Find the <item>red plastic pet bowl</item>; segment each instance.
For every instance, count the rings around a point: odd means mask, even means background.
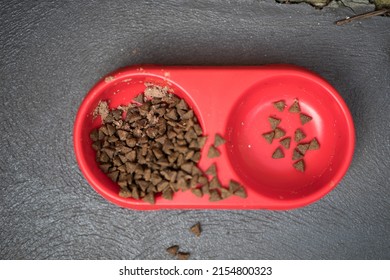
[[[319,76],[302,68],[293,66],[271,66],[258,67],[167,67],[155,66],[133,67],[121,69],[103,78],[92,88],[83,101],[77,114],[74,129],[74,146],[77,160],[82,172],[92,187],[106,199],[122,207],[145,210],[158,209],[182,209],[186,208],[221,209],[289,209],[304,206],[316,201],[333,189],[345,174],[352,159],[355,139],[353,122],[347,106],[334,88]],[[194,109],[205,135],[209,136],[203,149],[199,167],[205,171],[214,161],[217,167],[219,179],[226,187],[230,179],[236,180],[245,186],[248,195],[245,199],[235,196],[216,202],[210,202],[207,195],[199,199],[188,191],[175,193],[173,200],[166,200],[158,196],[154,205],[130,198],[123,198],[118,195],[119,186],[113,182],[99,169],[89,135],[92,129],[101,126],[100,118],[93,118],[93,112],[100,100],[108,100],[111,108],[129,104],[131,100],[145,89],[145,82],[168,86]],[[271,145],[261,135],[271,130],[268,120],[268,116],[274,116],[282,120],[279,126],[294,140],[294,130],[301,128],[309,139],[317,138],[320,145],[320,149],[307,152],[304,159],[306,166],[305,172],[301,172],[293,168],[292,154],[296,143],[292,140],[290,149],[284,149],[285,158],[273,160],[272,153],[281,144],[275,139]],[[301,111],[314,119],[302,127],[298,114],[289,113],[288,106],[282,113],[275,109],[272,102],[284,100],[289,107],[295,99],[299,100]],[[217,132],[226,139],[226,144],[219,147],[221,156],[216,159],[208,159],[206,154]]]

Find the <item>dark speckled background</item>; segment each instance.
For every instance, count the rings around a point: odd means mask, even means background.
[[[342,26],[333,25],[335,20],[354,14],[349,8],[317,10],[307,5],[281,5],[271,1],[159,1],[82,1],[11,1],[0,1],[0,138],[0,259],[169,259],[164,248],[177,243],[185,250],[192,252],[192,259],[390,259],[390,253],[390,116],[388,112],[390,101],[390,18],[378,17]],[[93,191],[79,171],[73,152],[72,141],[72,127],[76,112],[83,97],[99,78],[121,66],[145,63],[174,65],[179,64],[204,65],[260,65],[270,63],[291,63],[306,67],[320,74],[337,88],[349,106],[355,120],[357,141],[354,160],[347,174],[337,188],[320,201],[305,208],[289,211],[169,211],[139,212],[120,208],[107,202]],[[198,221],[202,222],[203,234],[198,240],[188,232],[188,227]]]

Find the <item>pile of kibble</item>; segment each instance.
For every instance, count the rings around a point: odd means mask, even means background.
[[[286,157],[282,149],[289,149],[291,144],[291,136],[284,137],[286,136],[286,131],[279,126],[282,121],[282,119],[275,116],[269,116],[268,119],[272,130],[263,134],[263,136],[270,145],[275,140],[279,140],[280,146],[275,149],[272,155],[272,159],[280,159]],[[297,128],[294,132],[294,141],[297,143],[294,149],[292,159],[294,162],[292,166],[297,170],[304,173],[306,167],[304,159],[305,154],[310,150],[317,150],[320,146],[318,141],[315,137],[308,142],[303,142],[306,138],[306,134],[304,133],[303,128]],[[299,114],[299,118],[302,126],[313,120],[312,117],[306,114],[301,112],[300,104],[298,99],[295,99],[292,105],[288,109],[290,113],[295,114]],[[273,105],[279,112],[283,112],[287,106],[284,100],[280,100],[273,103]]]
[[[180,190],[184,191],[191,190],[198,198],[208,193],[210,201],[217,201],[235,195],[245,198],[246,194],[245,189],[238,183],[232,180],[227,187],[222,186],[218,179],[216,168],[214,164],[204,172],[197,165],[201,157],[201,151],[207,139],[203,132],[193,111],[185,101],[172,93],[169,88],[148,84],[144,92],[135,97],[132,103],[127,106],[121,106],[110,110],[107,101],[101,101],[95,111],[95,116],[100,116],[102,120],[102,126],[91,131],[90,136],[93,142],[92,146],[96,153],[96,159],[100,168],[110,179],[118,184],[120,189],[119,196],[126,198],[142,199],[147,202],[153,204],[157,195],[161,196],[166,199],[172,199],[174,193]],[[207,154],[209,158],[214,158],[220,155],[218,147],[226,142],[220,135],[216,135],[214,145],[211,145]]]

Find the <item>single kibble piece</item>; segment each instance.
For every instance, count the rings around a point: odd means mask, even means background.
[[[138,103],[143,103],[144,101],[144,95],[143,93],[138,95],[134,98],[133,97],[133,101],[137,102]]]
[[[302,125],[304,125],[312,120],[312,117],[309,116],[303,113],[300,113],[300,120]]]
[[[119,196],[124,198],[128,198],[131,197],[131,192],[129,190],[121,189],[119,193]]]
[[[229,183],[229,191],[232,193],[236,192],[237,190],[241,188],[241,185],[237,182],[233,180],[230,180]]]
[[[90,137],[93,142],[98,141],[99,139],[99,133],[97,129],[93,129],[90,134]]]
[[[191,190],[191,191],[194,195],[198,197],[202,197],[203,195],[202,189],[196,188],[194,189]]]
[[[278,139],[282,137],[286,134],[284,130],[280,128],[277,128],[273,131],[275,131],[274,138],[274,139]]]
[[[144,201],[149,203],[151,204],[155,204],[155,196],[153,192],[150,192],[146,194],[143,198]]]
[[[195,236],[199,237],[200,236],[202,231],[201,226],[199,221],[198,223],[197,223],[190,228],[190,232],[192,232]]]
[[[179,248],[179,246],[178,245],[175,245],[171,246],[165,250],[170,254],[170,255],[175,256],[177,255]]]
[[[212,202],[221,200],[221,198],[219,192],[216,190],[210,190],[210,194],[209,201],[211,201]]]
[[[107,175],[112,181],[116,182],[119,175],[119,171],[115,171],[113,172],[107,174]]]
[[[273,103],[274,107],[279,111],[281,112],[284,111],[284,110],[286,106],[285,101],[281,100],[279,101],[277,101]]]
[[[272,158],[277,159],[283,158],[285,157],[283,152],[281,148],[279,146],[274,152],[272,155]]]
[[[206,184],[202,185],[201,189],[203,194],[210,194],[209,185],[207,182]]]
[[[173,199],[173,190],[171,188],[167,188],[162,192],[162,196],[164,199],[171,200]]]
[[[246,198],[247,196],[247,194],[244,188],[242,187],[240,187],[236,192],[235,190],[234,195],[238,196],[242,198]]]
[[[216,177],[217,171],[216,166],[214,162],[205,172],[205,173],[214,177],[215,175]]]
[[[204,185],[208,183],[208,178],[206,176],[203,175],[199,176],[198,181],[198,182],[200,185]]]
[[[220,152],[213,146],[210,146],[208,153],[208,158],[215,158],[220,156]]]
[[[275,134],[275,133],[276,132],[272,131],[267,133],[262,134],[262,135],[269,144],[271,144],[274,138]]]
[[[214,143],[214,147],[217,147],[222,145],[225,144],[226,140],[221,136],[218,134],[216,134],[215,137]]]
[[[273,130],[280,124],[281,121],[282,120],[274,117],[269,117],[268,119],[271,126],[272,131]]]
[[[303,159],[302,159],[298,161],[293,164],[293,167],[297,170],[301,172],[304,172],[305,170],[305,164]]]
[[[297,145],[297,149],[302,155],[306,155],[305,154],[307,151],[310,145],[311,144],[307,144],[307,143],[305,144],[301,144]]]
[[[292,159],[293,160],[295,161],[296,160],[303,158],[303,155],[296,149],[294,149]]]
[[[181,260],[188,260],[190,256],[190,253],[186,252],[178,252],[177,255],[178,259]]]
[[[291,137],[287,137],[281,140],[280,141],[281,144],[284,148],[289,149],[290,147],[291,141]]]
[[[217,176],[216,176],[212,178],[209,183],[209,189],[211,190],[215,189],[219,189],[221,187],[221,183],[219,181]]]
[[[100,166],[99,166],[101,170],[105,173],[108,173],[110,167],[111,169],[112,165],[110,163],[106,163],[104,164],[100,164]]]
[[[306,134],[300,129],[298,129],[300,128],[296,129],[294,136],[294,138],[295,142],[299,142],[304,139],[306,138]]]
[[[203,148],[203,147],[205,144],[207,140],[207,136],[201,136],[203,137],[199,137],[198,140],[198,145],[200,149]]]
[[[312,150],[316,150],[320,148],[320,146],[318,141],[315,137],[310,143],[309,148],[307,149]]]
[[[296,98],[294,101],[294,102],[289,109],[289,112],[294,113],[299,113],[301,111],[300,108],[299,102]]]
[[[224,199],[225,199],[231,196],[232,194],[229,190],[224,188],[220,188],[219,191],[220,189],[221,198]]]

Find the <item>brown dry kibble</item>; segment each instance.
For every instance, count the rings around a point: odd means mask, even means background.
[[[236,192],[237,190],[241,188],[241,185],[237,182],[233,180],[230,180],[229,183],[229,191],[232,193]]]
[[[177,255],[179,248],[179,246],[178,245],[175,245],[171,246],[165,250],[170,254],[170,255],[175,256]]]
[[[188,260],[190,256],[190,253],[186,252],[178,252],[177,255],[178,259],[181,260]]]
[[[113,172],[107,174],[107,175],[112,181],[116,182],[119,175],[119,171],[115,171]]]
[[[194,189],[191,190],[191,191],[195,196],[199,197],[199,198],[203,196],[203,194],[202,189],[196,188]]]
[[[192,168],[193,170],[194,163],[190,162],[187,162],[183,164],[182,163],[181,168],[182,170],[187,172],[189,174],[193,173],[192,172]]]
[[[131,197],[131,192],[128,190],[121,189],[119,193],[119,196],[124,198],[128,198]]]
[[[221,200],[221,198],[219,192],[216,190],[210,190],[210,194],[209,201],[213,202]]]
[[[275,132],[274,131],[270,131],[272,132],[264,133],[262,135],[269,144],[271,144],[274,138],[275,134]]]
[[[286,106],[285,101],[281,100],[279,101],[277,101],[273,103],[274,106],[278,111],[283,112]]]
[[[220,152],[213,146],[210,146],[208,153],[208,158],[215,158],[220,156]]]
[[[293,167],[297,170],[301,172],[304,172],[305,170],[305,164],[303,159],[302,159],[298,161],[293,164]]]
[[[92,143],[92,147],[95,151],[99,151],[101,148],[101,142],[100,141],[96,141]]]
[[[278,139],[284,136],[286,133],[283,129],[277,127],[274,131],[275,132],[274,137],[274,139]]]
[[[205,144],[207,140],[207,136],[202,136],[204,137],[199,137],[198,140],[198,146],[200,149],[203,148],[203,147]]]
[[[311,118],[310,116],[303,113],[300,113],[300,120],[302,125],[304,125],[312,120],[312,116]]]
[[[99,133],[97,129],[93,129],[90,134],[90,137],[93,142],[95,142],[99,140]]]
[[[209,195],[210,193],[209,188],[209,184],[207,183],[203,185],[202,186],[201,188],[203,195]]]
[[[298,144],[296,149],[303,155],[305,155],[305,154],[309,148],[310,144],[306,144],[308,143],[304,144]]]
[[[272,155],[273,160],[274,159],[278,159],[283,158],[285,157],[283,152],[281,148],[279,146],[274,152]]]
[[[247,194],[244,188],[241,186],[239,189],[234,192],[234,195],[238,196],[242,198],[246,198],[247,196]]]
[[[294,149],[292,159],[293,160],[295,161],[296,160],[303,158],[303,155],[296,149]]]
[[[115,127],[109,124],[106,125],[106,126],[108,134],[108,136],[113,136],[116,131]]]
[[[192,226],[191,225],[190,232],[192,232],[195,236],[199,237],[200,236],[202,231],[200,223],[201,222],[197,222],[197,223]]]
[[[216,176],[212,178],[209,183],[209,189],[212,190],[221,188],[221,183],[219,181],[217,176]]]
[[[291,141],[291,137],[287,137],[285,138],[280,140],[280,143],[284,148],[289,149],[290,147]]]
[[[306,138],[306,134],[300,129],[299,128],[297,129],[296,130],[294,134],[294,138],[295,142],[299,142],[304,139]]]
[[[216,133],[214,143],[214,147],[217,147],[222,145],[225,144],[226,141],[221,135],[217,134]]]
[[[282,120],[274,117],[269,117],[268,119],[271,126],[271,129],[274,130],[275,130],[275,129],[280,123],[281,121]]]
[[[214,177],[215,175],[216,177],[217,171],[216,166],[214,162],[205,172],[205,173]]]
[[[112,181],[118,183],[118,196],[144,201],[151,204],[155,204],[155,199],[160,196],[165,199],[172,200],[175,192],[180,190],[185,191],[190,189],[195,196],[201,197],[205,194],[209,194],[211,201],[221,200],[221,194],[225,199],[227,195],[216,178],[209,183],[208,179],[197,165],[201,158],[201,150],[207,141],[207,136],[203,136],[203,131],[194,113],[185,101],[172,94],[168,88],[148,84],[144,92],[134,97],[131,104],[114,108],[110,110],[106,101],[101,101],[94,112],[94,116],[102,116],[102,126],[91,131],[92,148],[96,151],[96,160],[100,168]],[[210,148],[208,156],[214,158],[221,154],[215,147],[226,142],[220,135],[216,135],[214,145]],[[216,177],[216,172],[215,166],[207,171]],[[210,194],[210,185],[217,191]]]
[[[133,101],[134,101],[141,104],[142,103],[144,102],[144,95],[143,93],[138,95],[134,98],[133,97]]]
[[[299,102],[296,98],[294,101],[294,102],[289,109],[289,112],[293,113],[297,113],[301,112]]]
[[[169,188],[166,188],[162,193],[162,197],[168,200],[172,200],[173,198],[173,190]]]
[[[105,173],[107,173],[109,169],[112,165],[110,163],[106,163],[104,164],[100,164],[100,166],[99,166],[101,170]]]
[[[318,140],[315,138],[310,142],[309,147],[308,149],[311,150],[316,150],[320,148],[320,146]]]
[[[150,204],[154,204],[155,202],[155,196],[153,192],[150,192],[146,194],[143,198],[144,201],[150,203]]]
[[[220,188],[219,191],[220,189],[220,194],[222,199],[225,199],[231,196],[232,194],[229,190],[224,188]]]
[[[203,186],[204,185],[208,183],[208,178],[206,176],[202,175],[200,177],[199,175],[198,182],[199,184]]]

